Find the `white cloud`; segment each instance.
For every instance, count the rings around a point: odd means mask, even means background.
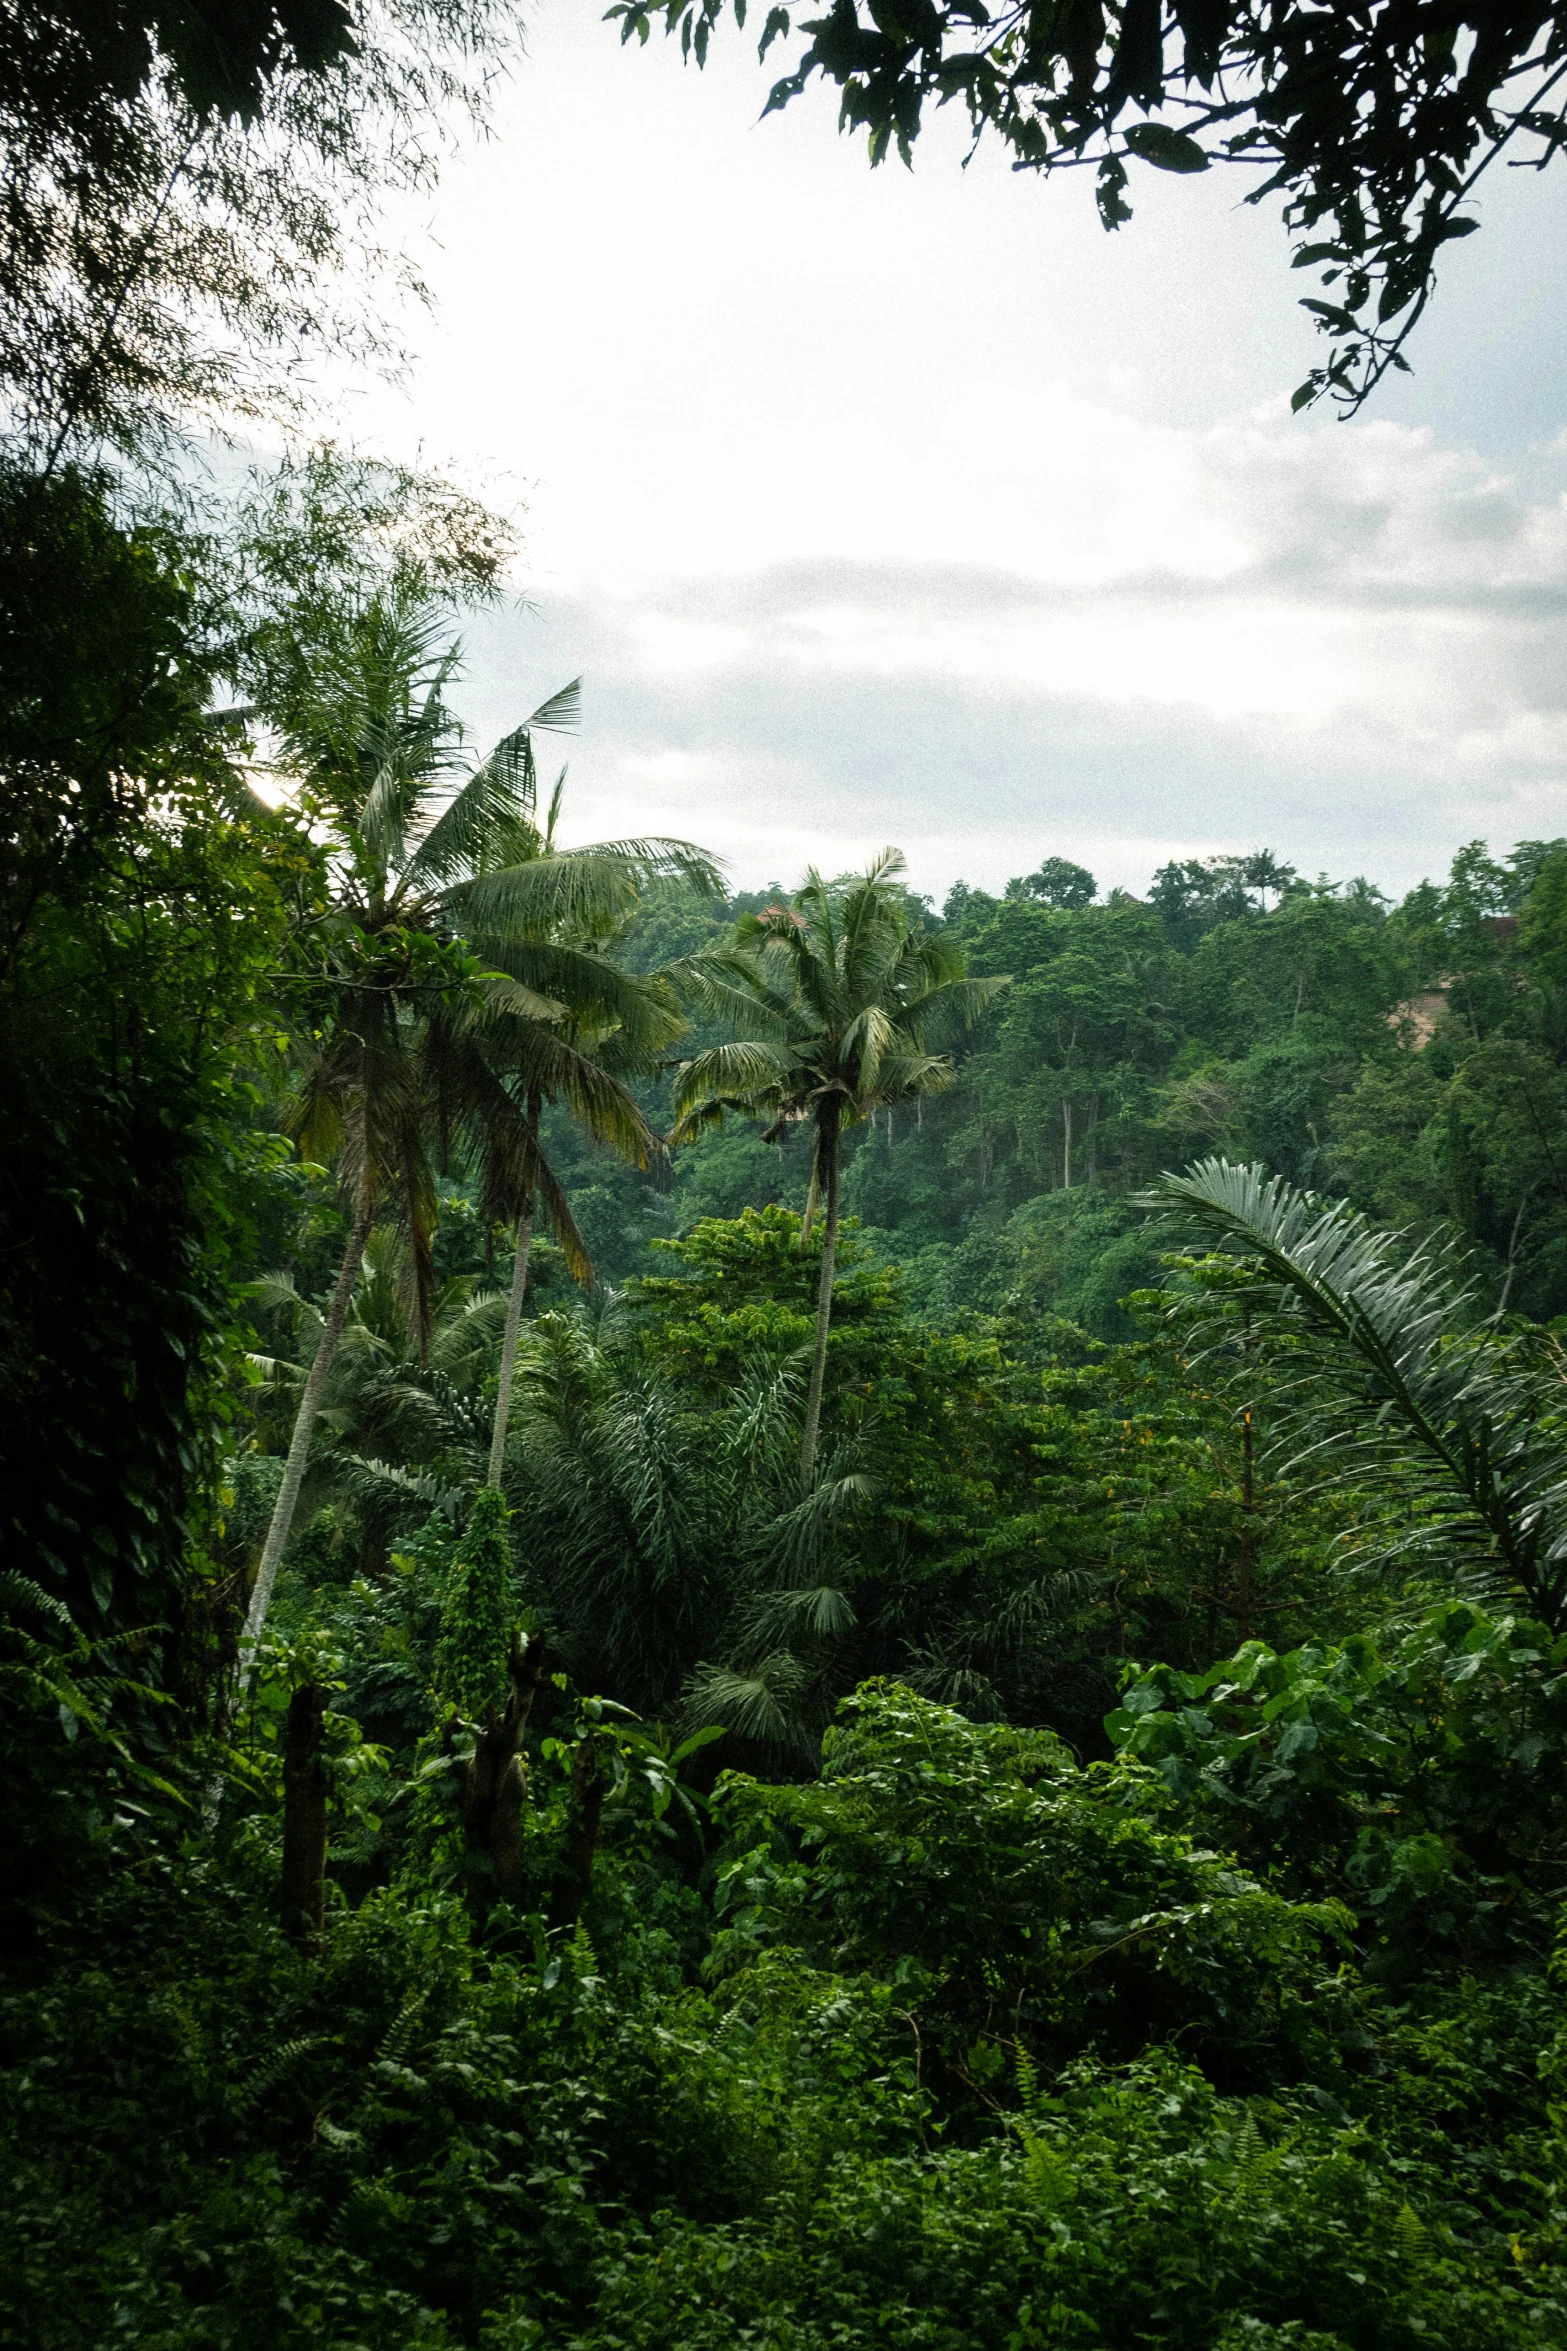
[[[925,886],[941,891],[959,871],[993,886],[1050,850],[1079,857],[1106,881],[1140,888],[1164,857],[1268,843],[1309,870],[1368,871],[1394,889],[1444,865],[1459,840],[1567,830],[1567,703],[1557,645],[1567,591],[1567,531],[1560,502],[1530,502],[1494,470],[1404,427],[1313,428],[1257,417],[1194,434],[1156,433],[1173,490],[1139,548],[1123,544],[1095,578],[969,560],[850,560],[839,554],[580,590],[545,602],[546,633],[589,672],[588,793],[616,827],[657,823],[713,841],[752,879],[816,858],[839,865],[897,837]],[[1182,533],[1227,557],[1206,579],[1178,569]],[[1145,428],[1123,417],[1118,429],[1135,449]],[[1088,455],[1112,436],[1096,418]]]

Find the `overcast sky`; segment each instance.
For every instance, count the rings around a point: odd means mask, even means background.
[[[478,735],[496,734],[576,671],[585,675],[585,732],[570,749],[572,834],[677,831],[723,853],[740,885],[858,863],[888,840],[904,847],[915,884],[940,896],[956,876],[993,888],[1054,852],[1138,892],[1165,858],[1267,845],[1308,873],[1367,874],[1393,892],[1444,868],[1458,843],[1567,833],[1567,688],[1560,647],[1567,588],[1567,175],[1500,174],[1412,352],[1417,372],[1354,426],[1290,418],[1287,398],[1316,355],[1277,221],[1242,205],[1241,177],[1140,174],[1137,220],[1113,239],[1097,228],[1087,179],[1042,186],[982,154],[965,172],[956,122],[926,136],[916,171],[870,171],[822,92],[758,124],[765,85],[748,41],[731,37],[700,76],[663,40],[625,52],[590,0],[544,0],[489,142],[448,169],[439,197],[399,224],[437,296],[403,389],[358,388],[340,410],[358,438],[448,465],[504,503],[525,500],[524,609],[472,629],[465,705]]]

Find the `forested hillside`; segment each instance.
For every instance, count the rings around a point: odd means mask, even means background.
[[[975,972],[1010,974],[1011,987],[960,1059],[952,1091],[859,1130],[843,1197],[879,1253],[905,1266],[912,1295],[931,1310],[1025,1304],[1064,1314],[1105,1339],[1131,1335],[1120,1298],[1157,1280],[1157,1246],[1132,1196],[1162,1170],[1214,1150],[1264,1165],[1380,1218],[1426,1231],[1440,1223],[1469,1242],[1498,1303],[1546,1320],[1567,1309],[1567,1110],[1557,992],[1564,904],[1559,842],[1525,842],[1497,855],[1478,841],[1395,905],[1368,879],[1306,881],[1265,851],[1161,868],[1144,899],[1098,891],[1085,869],[1054,857],[995,897],[960,883],[924,918],[943,921],[965,945]],[[805,1198],[801,1158],[731,1132],[703,1142],[642,1184],[583,1161],[577,1208],[610,1280],[642,1267],[641,1238],[677,1234],[697,1216]],[[786,894],[778,886],[709,912],[652,906],[640,918],[627,950],[647,966],[695,950],[735,914]]]

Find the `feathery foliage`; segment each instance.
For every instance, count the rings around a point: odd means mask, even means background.
[[[1345,1203],[1324,1203],[1258,1168],[1211,1158],[1182,1177],[1167,1177],[1156,1195],[1239,1259],[1243,1280],[1214,1294],[1262,1317],[1262,1336],[1283,1342],[1281,1389],[1286,1409],[1280,1441],[1291,1447],[1295,1464],[1385,1489],[1396,1501],[1396,1551],[1450,1560],[1559,1630],[1567,1603],[1567,1462],[1557,1349],[1531,1334],[1505,1333],[1475,1317],[1476,1292],[1458,1248],[1378,1231]]]

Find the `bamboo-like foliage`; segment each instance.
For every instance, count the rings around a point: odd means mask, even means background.
[[[1478,1288],[1465,1253],[1454,1244],[1379,1230],[1345,1203],[1327,1203],[1259,1167],[1211,1158],[1160,1183],[1148,1204],[1177,1210],[1237,1264],[1238,1282],[1216,1295],[1216,1316],[1230,1299],[1249,1309],[1258,1341],[1267,1347],[1282,1406],[1278,1444],[1289,1473],[1362,1484],[1386,1500],[1399,1525],[1383,1554],[1426,1559],[1527,1608],[1556,1630],[1567,1620],[1567,1369],[1554,1339],[1502,1330],[1479,1314]]]

